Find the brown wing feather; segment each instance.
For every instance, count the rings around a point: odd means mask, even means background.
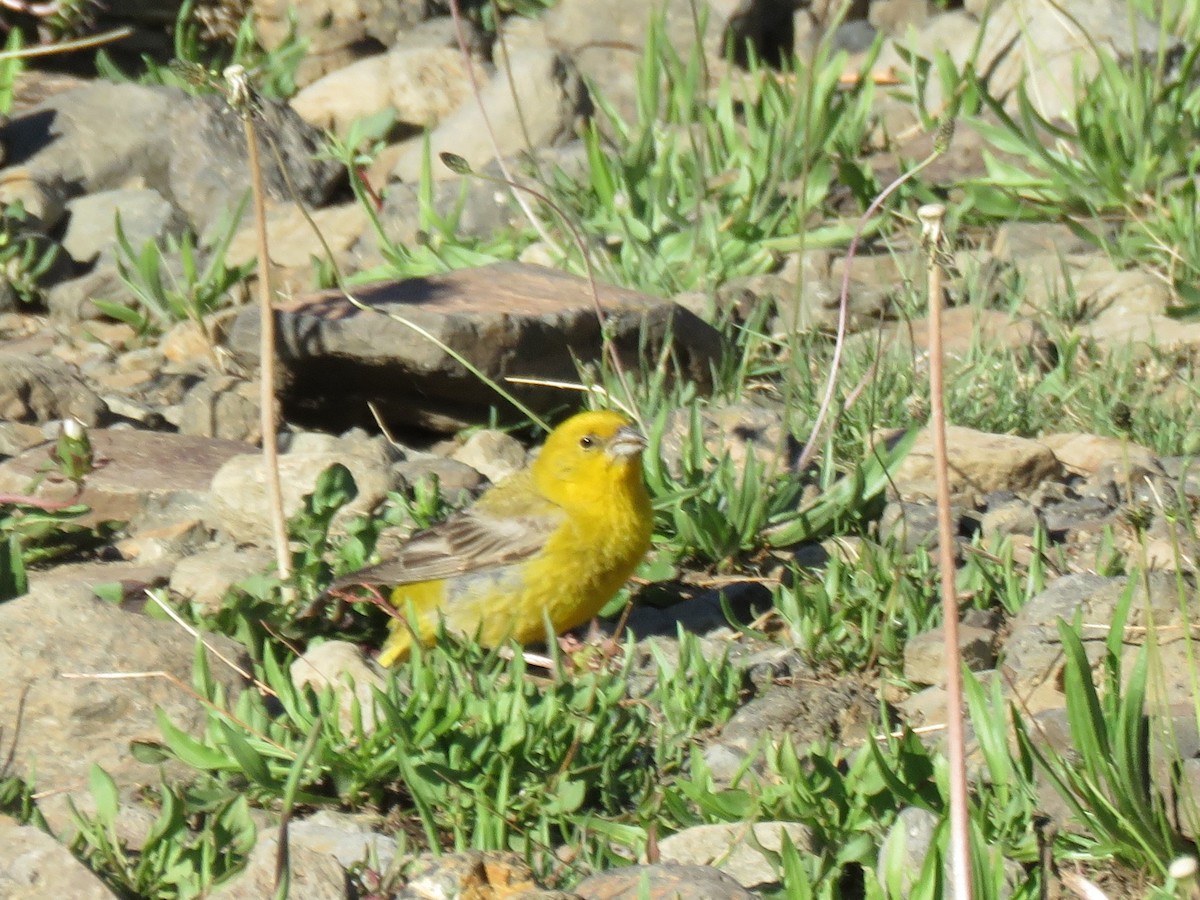
[[[355,585],[393,586],[446,578],[519,562],[535,554],[566,516],[560,508],[529,492],[524,472],[487,491],[473,506],[454,515],[441,524],[414,534],[401,548],[397,557],[339,578],[327,589],[331,591]]]

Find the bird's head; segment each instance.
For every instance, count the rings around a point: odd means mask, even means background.
[[[647,445],[646,439],[625,415],[611,411],[582,412],[566,420],[551,432],[532,467],[534,479],[540,491],[549,499],[564,506],[594,502],[619,491],[644,491],[642,479],[642,454]]]

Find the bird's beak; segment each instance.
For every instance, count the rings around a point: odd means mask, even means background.
[[[647,440],[636,428],[627,425],[620,428],[609,441],[606,452],[612,457],[619,459],[635,456],[645,450],[648,444]]]

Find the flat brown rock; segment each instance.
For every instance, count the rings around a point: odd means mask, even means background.
[[[236,441],[126,429],[115,430],[93,429],[88,432],[94,452],[96,468],[86,479],[80,502],[91,507],[91,513],[77,521],[84,525],[108,520],[127,521],[153,503],[164,509],[167,505],[184,504],[198,512],[207,507],[209,487],[217,470],[233,456],[255,451],[251,445]],[[35,475],[48,463],[53,442],[46,442],[0,464],[0,493],[24,493]],[[60,500],[70,498],[75,488],[67,482],[46,480],[36,493],[39,497]]]
[[[373,422],[367,404],[373,401],[388,421],[446,430],[487,421],[490,407],[508,417],[509,404],[437,344],[446,346],[535,408],[544,411],[574,402],[570,391],[505,383],[510,376],[578,382],[578,365],[598,362],[601,352],[600,329],[588,280],[550,269],[517,263],[499,263],[428,277],[378,282],[352,288],[355,298],[377,312],[360,310],[336,289],[307,294],[278,309],[279,352],[286,376],[281,398],[290,418],[336,428]],[[668,300],[601,284],[597,290],[614,342],[626,365],[636,369],[641,352],[651,362],[668,341],[672,360],[686,376],[705,384],[722,347],[717,331],[698,317]],[[259,314],[249,306],[235,319],[229,346],[242,361],[253,363],[258,356]]]

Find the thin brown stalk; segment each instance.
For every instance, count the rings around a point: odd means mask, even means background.
[[[968,787],[966,778],[962,670],[958,631],[958,605],[956,592],[955,539],[952,519],[947,448],[941,313],[942,299],[941,239],[945,206],[930,203],[918,210],[928,257],[929,351],[931,421],[937,494],[937,512],[947,691],[947,745],[949,762],[951,878],[955,900],[972,900],[968,808]]]
[[[482,120],[493,150],[493,155],[505,182],[513,186],[512,195],[522,212],[543,241],[561,256],[562,250],[548,233],[525,199],[517,188],[516,182],[501,153],[489,115],[482,98],[481,88],[476,77],[463,27],[462,15],[458,0],[450,0],[450,10],[455,32],[456,41],[463,59],[473,95],[479,107]],[[523,133],[525,129],[524,118],[520,111],[519,99],[515,94],[515,86],[510,71],[510,60],[507,56],[507,47],[502,43],[506,52],[505,68],[518,110],[518,115]],[[501,26],[497,19],[497,31],[499,35]]]
[[[253,684],[265,695],[277,698],[277,693],[264,682],[258,679],[254,675],[219,651],[199,630],[185,622],[179,614],[168,604],[163,599],[159,591],[152,590],[145,590],[145,596],[152,602],[177,625],[194,638],[200,641],[204,647],[218,659],[235,672]]]
[[[98,34],[60,42],[44,46],[27,47],[9,51],[0,51],[0,61],[11,59],[22,59],[53,55],[85,49],[89,49],[126,38],[133,34],[133,28],[126,26]]]
[[[247,73],[242,66],[229,66],[224,74],[229,85],[231,105],[241,114],[247,147],[259,264],[258,290],[260,309],[260,408],[263,454],[268,494],[269,515],[276,558],[278,577],[285,582],[291,577],[291,561],[279,471],[276,403],[275,326],[272,301],[271,268],[266,222],[265,197],[257,139],[253,119],[253,105]]]

